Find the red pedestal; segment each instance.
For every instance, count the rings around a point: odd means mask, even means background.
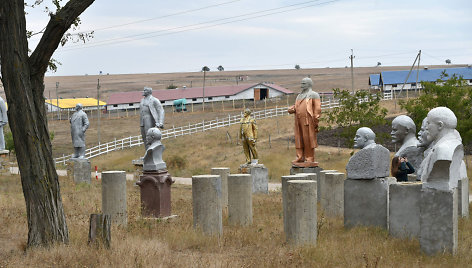
[[[174,182],[171,177],[167,170],[157,170],[159,171],[153,172],[145,171],[136,184],[140,187],[141,200],[142,214],[143,217],[152,217],[161,218],[171,216],[171,184]]]

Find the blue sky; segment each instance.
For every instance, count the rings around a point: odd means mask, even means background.
[[[214,70],[221,64],[226,70],[291,69],[297,63],[303,68],[330,67],[343,67],[350,64],[349,55],[354,49],[354,66],[375,66],[379,61],[384,66],[411,65],[419,49],[423,51],[421,65],[444,64],[445,59],[451,59],[452,63],[463,64],[472,64],[472,35],[470,31],[472,24],[472,0],[455,0],[445,1],[427,0],[394,1],[384,0],[322,0],[318,1],[300,0],[295,1],[261,0],[213,0],[149,1],[97,0],[81,17],[82,22],[79,31],[95,30],[94,38],[85,44],[69,43],[57,50],[53,57],[62,63],[57,72],[49,75],[77,75],[105,73],[115,74],[132,73],[158,73],[199,71],[204,64]],[[48,17],[41,9],[50,2],[46,1],[42,6],[29,11],[27,18],[28,29],[35,31],[41,30],[47,23]],[[40,36],[35,36],[30,41],[30,49],[34,48]]]

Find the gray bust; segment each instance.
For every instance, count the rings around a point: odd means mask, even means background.
[[[5,150],[5,142],[4,137],[3,128],[8,122],[7,110],[6,105],[4,100],[0,96],[0,151]]]
[[[162,159],[163,152],[165,148],[161,141],[162,136],[161,131],[157,128],[150,128],[147,133],[146,140],[147,149],[143,159],[143,171],[154,171],[166,169],[166,163]]]
[[[357,130],[354,140],[354,147],[360,149],[361,149],[350,158],[346,167],[347,179],[366,179],[383,178],[388,176],[389,169],[390,155],[389,151],[381,145],[375,143],[375,133],[370,128],[362,127]]]
[[[392,121],[392,130],[391,132],[392,142],[401,147],[398,150],[395,154],[395,156],[407,157],[409,161],[415,169],[418,169],[423,159],[423,150],[416,145],[418,145],[418,141],[416,137],[416,126],[413,120],[408,116],[404,115],[400,115]]]
[[[462,142],[459,134],[455,129],[457,125],[457,119],[454,113],[448,107],[436,107],[429,112],[427,116],[427,127],[426,125],[427,138],[430,142],[431,151],[425,158],[421,165],[422,172],[421,179],[423,182],[423,187],[445,190],[457,187],[457,183],[461,175],[461,170],[464,154]]]
[[[145,87],[143,91],[143,98],[140,103],[140,128],[143,142],[145,143],[145,147],[147,151],[148,146],[146,142],[146,136],[149,129],[155,127],[163,129],[164,127],[164,110],[160,101],[156,98],[152,96],[152,88]]]
[[[82,159],[85,158],[85,133],[89,126],[89,122],[88,118],[86,114],[82,109],[82,104],[78,103],[75,108],[76,112],[74,112],[70,119],[71,128],[71,132],[72,142],[74,147],[74,151],[73,158],[78,158]]]
[[[423,150],[423,159],[420,165],[416,170],[417,172],[417,176],[418,180],[421,180],[421,178],[423,171],[423,162],[424,160],[431,151],[431,150],[430,146],[431,142],[427,137],[428,133],[426,130],[428,122],[427,117],[423,119],[421,127],[419,132],[418,133],[418,142],[417,146],[422,152]]]

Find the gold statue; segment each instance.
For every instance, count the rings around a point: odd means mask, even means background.
[[[251,109],[245,109],[244,113],[244,117],[240,121],[240,138],[243,146],[246,159],[246,164],[251,164],[251,158],[256,164],[258,159],[258,155],[256,147],[257,133],[257,125],[255,119],[251,117]]]
[[[321,103],[319,94],[312,90],[313,81],[308,77],[301,80],[301,86],[302,92],[297,96],[295,104],[288,109],[288,113],[295,114],[295,126],[294,130],[296,150],[296,159],[292,161],[292,165],[299,167],[314,167],[318,166],[318,162],[315,162],[314,156],[315,156],[314,148],[318,147],[317,138],[319,119],[321,115]]]

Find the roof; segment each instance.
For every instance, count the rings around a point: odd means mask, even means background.
[[[449,76],[447,77],[452,77],[454,74],[459,77],[460,75],[464,79],[472,79],[472,67],[463,67],[461,68],[451,68],[429,69],[423,69],[419,70],[418,81],[432,82],[436,81],[441,78],[442,73],[444,72]],[[409,71],[387,71],[381,72],[380,76],[380,83],[385,84],[402,84],[405,80],[408,75]],[[413,70],[410,75],[408,79],[407,83],[412,83],[416,82],[418,70]]]
[[[215,86],[205,87],[205,97],[229,96],[234,95],[250,88],[256,87],[260,85],[277,90],[286,94],[292,94],[293,92],[278,85],[266,83],[258,83],[256,84],[245,84],[225,86]],[[184,88],[161,90],[153,90],[152,95],[161,101],[181,99],[183,98],[190,99],[203,97],[203,87]],[[127,103],[138,103],[142,98],[142,91],[134,91],[130,92],[123,92],[111,94],[108,101],[108,105],[111,105]]]
[[[97,106],[97,99],[91,98],[73,98],[69,99],[58,99],[60,100],[54,99],[49,99],[45,100],[45,102],[52,105],[57,106],[57,101],[59,101],[59,106],[61,109],[74,108],[75,108],[76,104],[80,103],[81,104],[85,107]],[[107,103],[103,101],[99,101],[100,106],[106,105]]]
[[[369,77],[369,85],[374,86],[379,86],[380,84],[380,74],[371,74]]]

